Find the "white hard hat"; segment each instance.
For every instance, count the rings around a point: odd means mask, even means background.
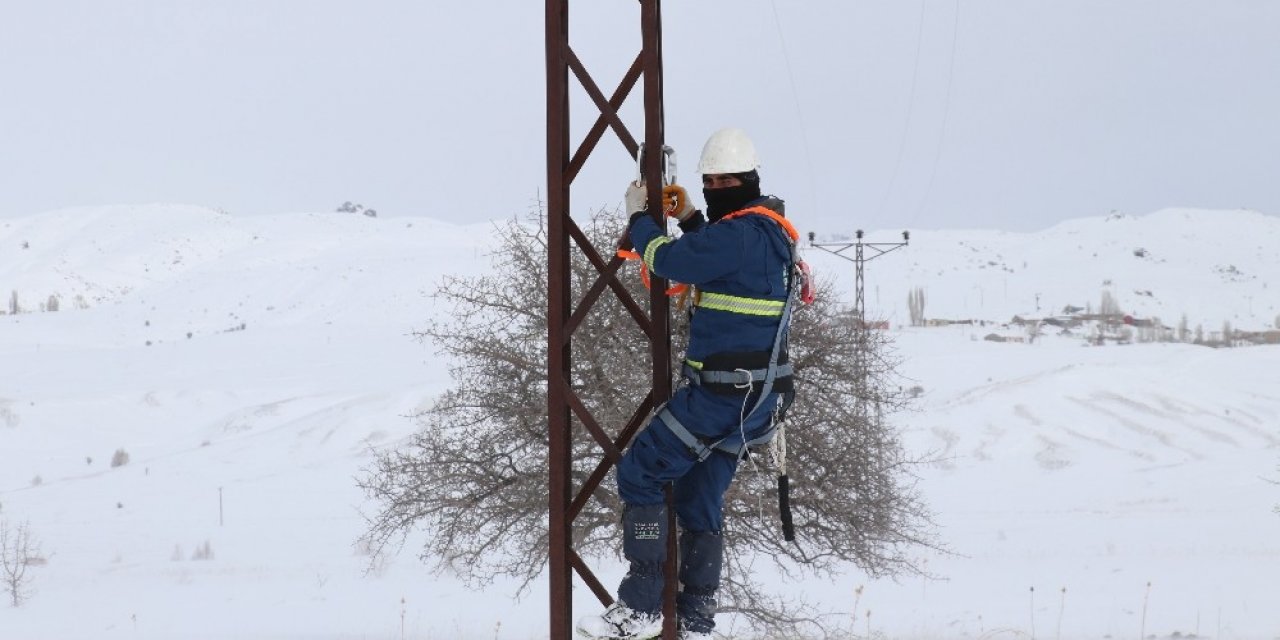
[[[713,133],[704,145],[697,170],[701,175],[745,173],[757,169],[760,165],[754,145],[743,130],[735,128],[724,128]]]

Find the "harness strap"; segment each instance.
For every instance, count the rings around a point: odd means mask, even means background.
[[[697,369],[686,363],[683,367],[683,373],[695,386],[705,384],[730,384],[743,387],[759,382],[764,382],[769,372],[769,368],[755,369],[717,370],[705,370]],[[776,377],[785,377],[793,375],[794,367],[789,363],[776,366]]]
[[[773,389],[774,383],[779,374],[780,367],[790,365],[779,365],[779,355],[786,337],[794,306],[799,290],[795,285],[795,277],[789,277],[787,282],[788,294],[777,329],[769,363],[759,398],[746,416],[754,414],[762,405]],[[791,242],[789,246],[790,252],[790,265],[793,269],[797,261],[795,244]]]
[[[726,220],[735,218],[750,214],[757,214],[764,215],[779,224],[786,233],[791,239],[793,243],[799,240],[799,233],[791,222],[783,216],[775,211],[761,205],[756,205],[739,210],[728,214],[722,217],[721,220]]]
[[[656,417],[662,420],[669,429],[689,450],[699,462],[704,461],[712,454],[713,450],[691,433],[670,411],[665,404],[657,413]]]
[[[748,448],[771,442],[777,432],[777,425],[772,426],[762,435],[739,444],[726,444],[724,439],[708,444],[702,441],[684,426],[665,405],[655,414],[669,429],[689,450],[699,462],[704,461],[717,450],[739,459]]]

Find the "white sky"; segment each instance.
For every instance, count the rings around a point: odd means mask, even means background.
[[[872,1],[701,0],[664,6],[668,142],[677,147],[687,184],[705,135],[725,124],[747,128],[762,152],[764,188],[783,196],[802,227],[823,233],[865,229],[987,227],[1032,231],[1072,217],[1182,206],[1280,211],[1280,3],[1269,0],[880,0]],[[213,206],[244,214],[332,209],[347,199],[376,208],[384,215],[423,215],[455,221],[504,217],[524,211],[545,187],[543,3],[535,0],[464,2],[293,0],[48,1],[0,4],[0,218],[73,205],[167,201]],[[608,95],[639,48],[637,3],[626,0],[576,0],[571,8],[573,46]],[[620,144],[607,137],[574,188],[576,206],[616,206],[633,169]],[[581,91],[576,90],[576,140],[595,118]],[[625,109],[636,136],[641,136],[638,90]]]

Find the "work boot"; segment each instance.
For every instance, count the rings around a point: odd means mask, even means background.
[[[662,631],[663,621],[660,615],[646,613],[634,610],[619,602],[606,609],[602,614],[583,617],[578,622],[576,630],[581,637],[592,640],[649,640],[660,637]]]
[[[678,640],[713,640],[712,634],[708,632],[706,633],[687,631],[680,631],[678,635]]]
[[[727,640],[723,635],[714,635],[709,631],[700,632],[687,629],[682,619],[678,624],[677,629],[677,640]]]
[[[677,596],[677,610],[682,630],[685,634],[704,634],[707,639],[715,625],[714,618],[717,607],[716,593],[719,587],[723,558],[723,537],[717,532],[684,531],[680,537],[680,569],[679,578],[683,588]],[[690,635],[687,637],[701,640],[698,635]]]

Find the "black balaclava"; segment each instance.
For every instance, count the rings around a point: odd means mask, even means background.
[[[725,215],[744,208],[747,204],[761,196],[758,171],[753,170],[749,172],[732,174],[742,182],[740,186],[715,189],[702,189],[707,209],[706,213],[710,222],[715,222]]]

